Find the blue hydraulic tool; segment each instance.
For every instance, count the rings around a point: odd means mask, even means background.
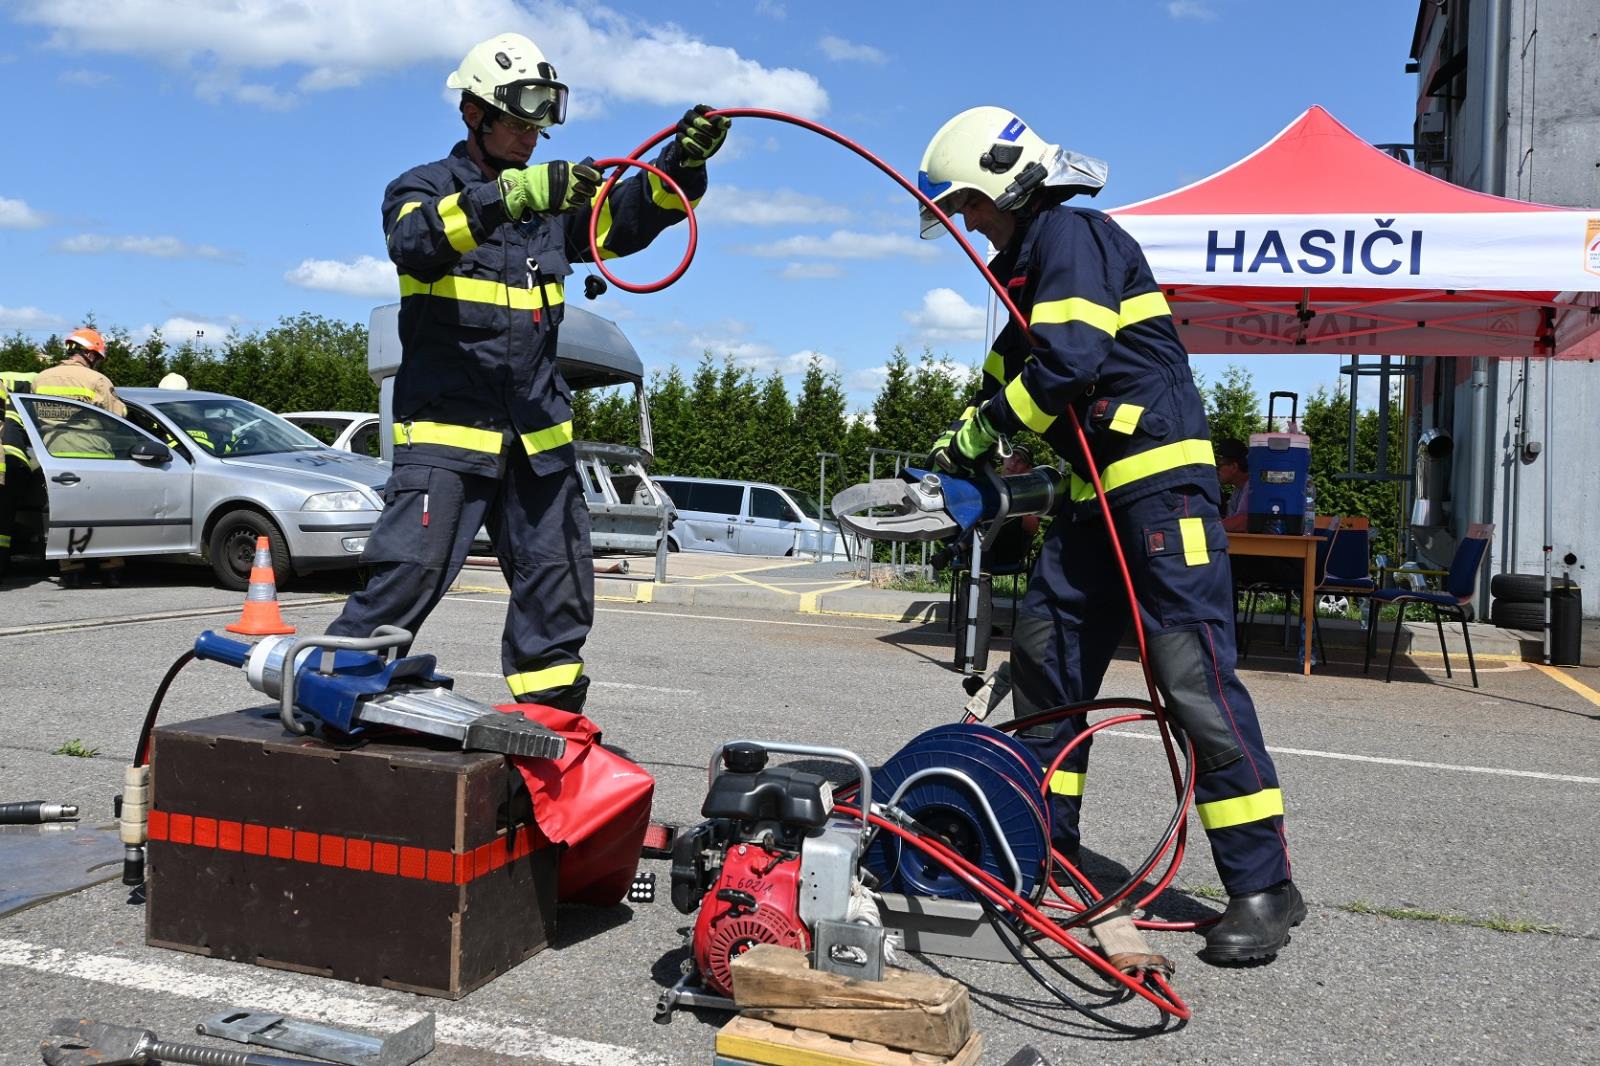
[[[495,751],[510,755],[555,758],[564,753],[565,738],[525,718],[455,694],[451,677],[437,673],[434,655],[407,655],[413,635],[399,627],[381,626],[368,638],[321,635],[267,637],[252,645],[205,630],[195,641],[195,657],[243,668],[252,687],[280,701],[280,717],[287,730],[300,735],[308,732],[297,711],[340,733],[358,735],[371,726],[395,727],[449,739],[465,750]]]

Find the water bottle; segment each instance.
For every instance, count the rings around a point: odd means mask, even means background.
[[[1316,524],[1316,498],[1314,484],[1308,477],[1306,484],[1304,502],[1302,534],[1310,536],[1314,533]]]

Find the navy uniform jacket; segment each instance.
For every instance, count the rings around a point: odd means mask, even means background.
[[[1167,304],[1137,243],[1112,218],[1093,210],[1061,206],[1040,212],[990,265],[1028,321],[1034,345],[1013,320],[1001,331],[986,361],[978,399],[993,427],[1009,435],[1024,427],[1042,435],[1073,467],[1071,498],[1080,504],[1094,500],[1093,483],[1077,475],[1085,471],[1078,442],[1064,414],[1069,406],[1077,412],[1111,503],[1124,503],[1179,484],[1195,484],[1216,492],[1217,479],[1204,406]]]
[[[412,168],[387,186],[382,209],[389,254],[399,271],[401,362],[394,390],[395,460],[495,477],[508,443],[541,474],[553,473],[574,463],[571,393],[557,366],[556,343],[571,260],[589,260],[588,213],[534,214],[526,223],[510,220],[496,179],[485,178],[461,141],[444,160]],[[642,250],[664,228],[685,217],[677,198],[654,176],[644,173],[618,182],[602,206],[597,230],[603,258]],[[671,143],[656,161],[696,202],[706,189],[705,168],[677,166]]]

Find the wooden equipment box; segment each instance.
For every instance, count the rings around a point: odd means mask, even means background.
[[[273,710],[256,710],[160,727],[154,732],[148,859],[147,940],[151,945],[457,999],[540,951],[553,935],[558,852],[535,827],[528,794],[517,770],[498,753],[447,751],[443,743],[411,735],[343,746],[286,733]]]

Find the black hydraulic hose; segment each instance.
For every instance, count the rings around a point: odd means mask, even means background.
[[[196,658],[196,652],[191,649],[182,654],[171,666],[158,686],[144,719],[137,741],[132,765],[136,767],[146,765],[151,737],[160,707],[168,690],[178,674],[188,663]]]

